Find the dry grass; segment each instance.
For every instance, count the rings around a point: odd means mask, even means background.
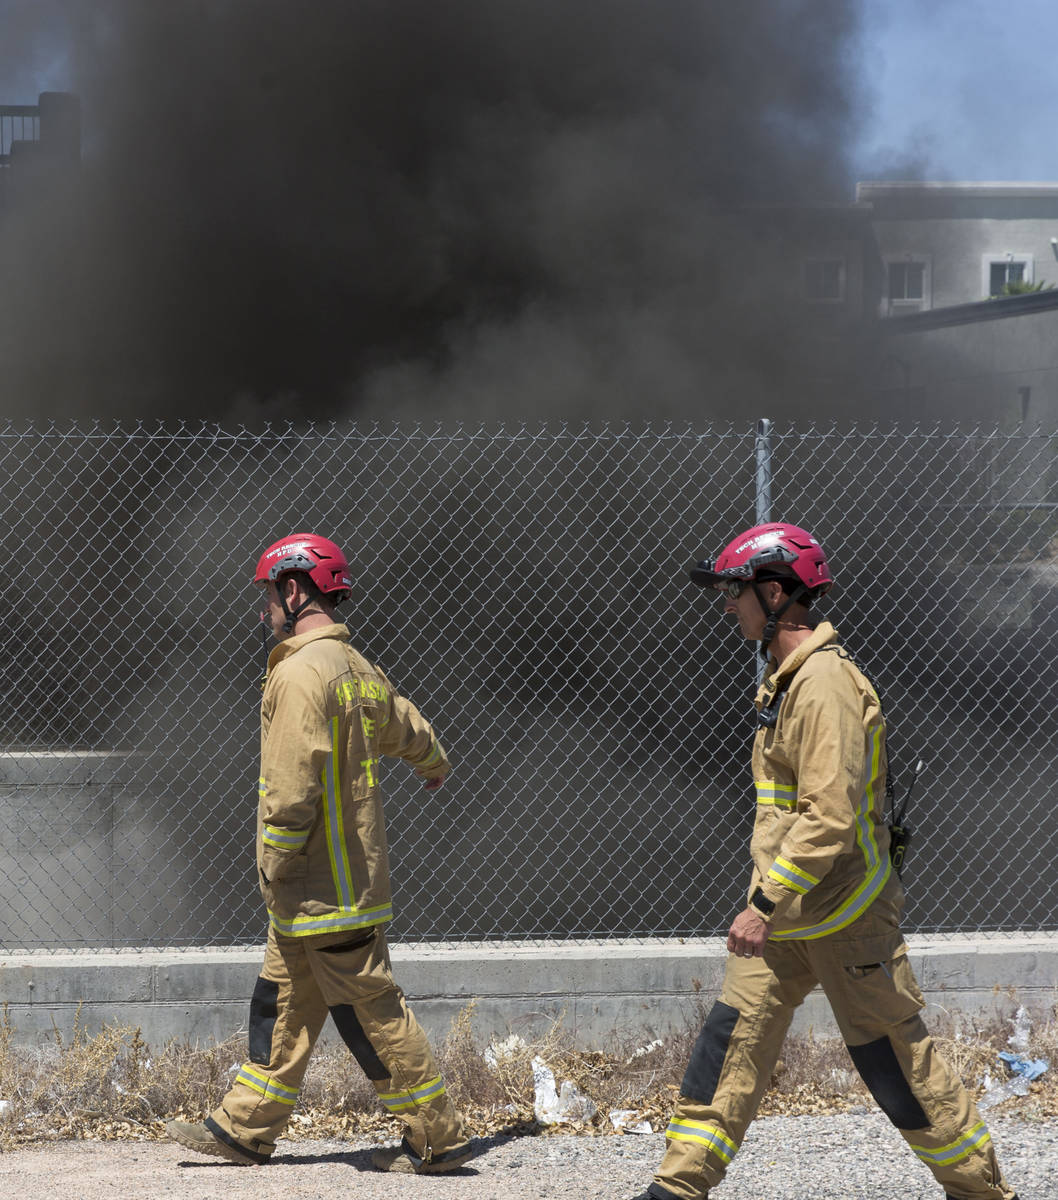
[[[10,1103],[0,1123],[0,1149],[51,1139],[83,1138],[147,1140],[162,1136],[162,1122],[173,1115],[196,1121],[215,1107],[245,1056],[245,1038],[235,1038],[203,1049],[175,1040],[153,1051],[142,1039],[138,1029],[114,1025],[90,1035],[77,1020],[72,1036],[65,1039],[57,1029],[43,1044],[30,1050],[15,1045],[15,1032],[5,1009],[0,1025],[0,1098]],[[539,1057],[550,1066],[558,1080],[570,1080],[599,1110],[593,1120],[557,1128],[595,1134],[612,1132],[610,1109],[632,1110],[658,1131],[665,1127],[700,1021],[686,1031],[643,1047],[614,1035],[604,1051],[578,1051],[560,1021],[532,1042],[513,1039],[496,1053],[481,1045],[474,1034],[472,1004],[461,1013],[436,1052],[449,1091],[477,1136],[508,1130],[527,1134],[544,1132],[534,1119],[532,1059]],[[322,1044],[314,1057],[289,1132],[289,1137],[399,1136],[400,1123],[380,1111],[372,1087],[341,1043]],[[872,1103],[840,1041],[790,1038],[763,1103],[761,1114],[798,1114],[842,1111]],[[940,1050],[978,1094],[985,1070],[1002,1079],[995,1052],[1007,1048],[1010,1022],[997,1021],[988,1028],[935,1033]],[[1058,1115],[1058,1018],[1032,1032],[1031,1056],[1049,1059],[1054,1068],[1033,1084],[1027,1096],[1006,1101],[1000,1111],[1041,1119]]]

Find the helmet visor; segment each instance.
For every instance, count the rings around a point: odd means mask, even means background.
[[[717,570],[717,559],[708,559],[701,561],[689,569],[689,576],[694,583],[702,587],[716,587],[722,581],[732,581],[745,582],[751,580],[755,570],[749,563]]]

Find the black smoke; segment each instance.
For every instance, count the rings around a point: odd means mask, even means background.
[[[7,268],[3,297],[4,407],[9,415],[328,416],[719,415],[812,390],[820,369],[805,348],[812,340],[777,281],[782,238],[740,214],[848,199],[847,148],[858,123],[856,0],[756,0],[724,6],[693,0],[355,0],[316,0],[307,6],[272,0],[180,0],[167,4],[101,0],[90,4],[6,4],[16,35],[4,58],[41,45],[42,28],[69,49],[70,88],[82,98],[85,138],[81,178],[58,196],[0,215]]]

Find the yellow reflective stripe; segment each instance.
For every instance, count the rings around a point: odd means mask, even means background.
[[[432,741],[432,749],[425,760],[415,764],[416,769],[428,768],[436,764],[441,761],[442,755],[441,748],[435,737]]]
[[[847,926],[857,919],[879,895],[891,873],[891,865],[888,855],[880,855],[871,814],[874,808],[877,787],[881,774],[880,760],[883,726],[880,722],[871,733],[870,769],[868,783],[856,815],[856,840],[864,857],[865,879],[833,914],[818,924],[772,933],[771,940],[806,940],[826,936]]]
[[[793,809],[796,803],[796,786],[776,783],[768,780],[757,780],[755,784],[757,804],[772,805],[789,809]]]
[[[910,1147],[919,1158],[928,1164],[951,1165],[965,1160],[991,1140],[989,1131],[983,1122],[978,1122],[965,1136],[945,1146],[933,1149],[908,1143]]]
[[[307,840],[311,831],[310,829],[300,830],[287,830],[264,823],[262,837],[264,844],[280,849],[299,849],[303,847]]]
[[[806,894],[810,889],[818,884],[820,880],[787,859],[778,856],[768,872],[768,877],[781,884],[788,886],[801,894]]]
[[[322,915],[298,914],[292,918],[283,918],[272,910],[268,910],[271,924],[277,932],[294,937],[326,932],[335,932],[383,923],[392,919],[393,914],[392,901],[366,910],[350,909],[340,909],[335,912]]]
[[[236,1083],[241,1083],[268,1099],[292,1106],[296,1103],[298,1096],[298,1090],[286,1087],[248,1064],[243,1064],[236,1077]]]
[[[729,1163],[738,1151],[738,1146],[717,1127],[688,1119],[678,1120],[674,1118],[670,1123],[666,1131],[666,1137],[672,1140],[683,1141],[704,1145],[725,1163]]]
[[[379,1094],[380,1101],[391,1111],[395,1112],[405,1110],[426,1103],[435,1098],[446,1093],[446,1089],[440,1076],[438,1076],[419,1088],[390,1093]]]
[[[259,779],[258,790],[259,798],[263,798],[266,792],[266,780],[262,775]]]
[[[345,910],[355,910],[356,906],[352,878],[345,842],[340,783],[339,753],[340,749],[338,716],[332,717],[332,744],[331,753],[324,772],[325,810],[325,825],[328,849],[339,908]]]

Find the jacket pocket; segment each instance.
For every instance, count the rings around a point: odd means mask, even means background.
[[[295,916],[306,897],[306,884],[308,868],[308,858],[303,854],[299,854],[286,864],[279,879],[268,878],[266,864],[261,867],[262,886],[267,906],[279,915],[287,917]]]
[[[843,956],[843,970],[846,996],[851,1002],[850,1011],[859,1015],[860,1022],[866,1012],[870,1014],[869,1020],[879,1028],[895,1027],[919,1013],[925,1004],[907,957],[907,947],[902,942],[895,950],[881,945],[863,945],[858,953],[849,953]]]
[[[303,852],[292,855],[281,853],[267,846],[262,850],[259,870],[265,883],[273,883],[281,880],[298,878],[307,872],[308,856]]]

